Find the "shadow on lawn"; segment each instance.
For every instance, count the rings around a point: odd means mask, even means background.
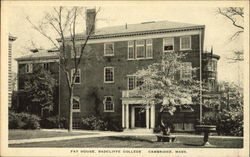
[[[154,143],[153,141],[149,140],[136,137],[122,137],[116,136],[112,136],[108,138],[111,140],[115,140],[126,141],[136,141],[141,142]]]

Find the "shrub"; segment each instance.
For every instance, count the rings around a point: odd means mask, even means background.
[[[38,116],[26,113],[19,113],[9,112],[9,128],[12,129],[39,129],[40,127],[40,122],[39,124],[40,118]]]
[[[99,117],[91,116],[84,118],[81,119],[81,127],[82,129],[91,130],[107,130],[107,122],[106,122]]]
[[[218,134],[221,135],[228,135],[239,136],[243,136],[243,114],[241,110],[232,110],[230,111],[226,110],[222,110],[224,111],[220,112],[214,116],[207,116],[203,118],[204,125],[205,124],[211,125],[216,125],[216,129]]]
[[[105,117],[104,120],[107,124],[107,130],[114,131],[122,131],[123,129],[122,130],[122,125],[120,121],[110,117]]]
[[[40,123],[42,128],[50,129],[55,128],[65,128],[66,130],[67,126],[67,120],[63,117],[53,116],[55,117],[49,117],[41,120]]]

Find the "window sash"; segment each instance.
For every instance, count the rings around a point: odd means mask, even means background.
[[[33,71],[33,64],[26,64],[26,73],[32,73]]]
[[[80,98],[78,97],[73,97],[73,104],[72,108],[73,112],[80,112]]]
[[[134,59],[135,58],[134,54],[135,56],[134,52],[135,54],[134,49],[134,41],[128,41],[128,59]]]
[[[112,96],[105,96],[104,99],[104,112],[113,112],[114,110],[114,101]]]
[[[181,37],[180,40],[180,49],[183,50],[187,50],[191,49],[191,36],[184,36],[186,37]]]
[[[114,54],[114,43],[105,43],[104,46],[104,56],[113,56]]]
[[[145,58],[145,40],[137,40],[136,43],[136,58],[139,59]]]
[[[135,87],[135,77],[133,76],[128,76],[128,90],[133,90]]]
[[[183,80],[188,80],[192,79],[192,72],[191,68],[192,70],[192,66],[191,62],[186,62],[182,63],[181,75],[180,78]]]
[[[112,67],[105,67],[104,70],[104,82],[107,83],[113,83],[114,81],[114,68]]]
[[[163,41],[163,51],[165,52],[169,51],[173,51],[174,49],[174,38],[164,38]]]

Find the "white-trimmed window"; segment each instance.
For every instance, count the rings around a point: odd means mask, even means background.
[[[128,60],[135,59],[134,45],[134,41],[128,41]]]
[[[182,66],[180,74],[180,79],[184,80],[188,80],[192,79],[192,66],[191,62],[184,62],[183,61]]]
[[[127,78],[127,82],[128,90],[132,90],[136,87],[138,87],[142,85],[143,84],[143,80],[142,79],[138,79],[137,77],[132,75],[128,75]]]
[[[104,103],[103,101],[104,105],[104,112],[114,112],[114,103],[113,96],[105,96],[104,99]]]
[[[165,52],[174,51],[174,38],[170,37],[171,38],[164,38],[163,41],[163,51]]]
[[[183,36],[185,37],[180,37],[180,50],[190,50],[191,48],[191,36]]]
[[[136,43],[136,57],[137,59],[141,59],[145,58],[145,40],[137,40]]]
[[[114,56],[114,43],[104,43],[104,56]]]
[[[77,69],[77,71],[75,75],[75,84],[80,84],[81,82],[81,70],[79,69]],[[73,81],[74,72],[75,74],[75,69],[72,69],[71,72],[71,78]]]
[[[81,50],[82,46],[80,45],[76,45],[75,48],[76,54],[76,58],[79,58],[81,53]],[[75,54],[73,46],[71,48],[71,58],[74,58],[75,56]]]
[[[32,73],[33,71],[33,64],[29,63],[27,64],[26,65],[25,69],[26,73]]]
[[[74,96],[73,99],[73,104],[72,108],[73,112],[80,112],[80,98],[76,96]]]
[[[146,42],[146,58],[153,58],[153,50],[152,43],[152,39],[147,39]]]
[[[114,83],[114,67],[104,67],[104,83]]]

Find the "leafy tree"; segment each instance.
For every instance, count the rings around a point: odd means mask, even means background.
[[[41,110],[41,114],[44,109],[46,109],[51,112],[52,110],[53,112],[54,104],[54,96],[55,88],[57,84],[57,82],[53,77],[50,72],[45,70],[42,68],[38,68],[37,71],[36,69],[32,75],[25,76],[27,77],[25,82],[24,83],[24,91],[26,96],[30,101],[30,102],[27,107],[28,107],[28,111],[30,111],[36,114],[38,114]]]
[[[166,112],[173,116],[177,105],[183,104],[187,105],[192,103],[192,97],[198,98],[200,90],[200,83],[195,77],[188,79],[185,80],[178,77],[182,70],[187,70],[187,67],[183,63],[184,58],[185,60],[185,55],[179,53],[173,52],[169,52],[162,57],[162,61],[159,63],[155,63],[151,65],[144,69],[138,70],[135,75],[140,79],[143,79],[143,84],[136,89],[138,95],[142,95],[145,99],[144,100],[144,104],[149,104],[153,103],[159,105],[160,105],[159,115],[160,119],[160,127],[164,135],[170,133],[170,127],[168,124],[164,124],[163,113]],[[191,68],[191,72],[195,73],[197,69]],[[199,99],[195,99],[193,100],[199,101]]]

